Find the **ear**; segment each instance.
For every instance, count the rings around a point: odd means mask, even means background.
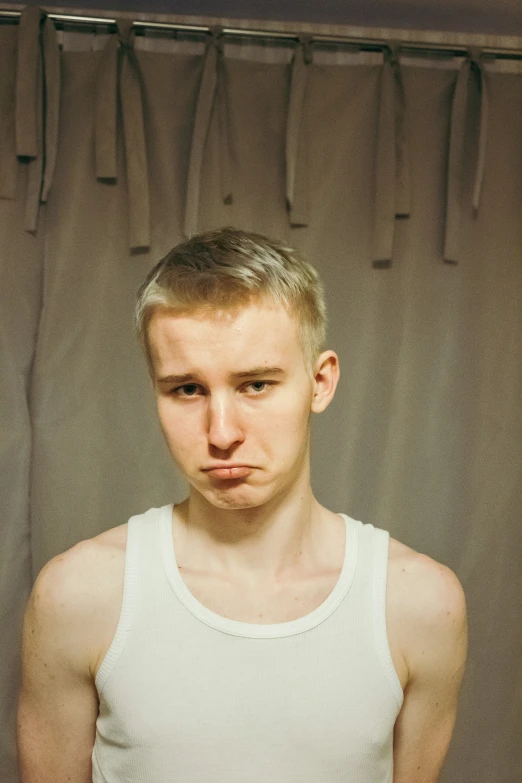
[[[315,363],[314,378],[314,391],[311,406],[311,412],[316,413],[324,411],[330,403],[334,395],[340,375],[339,362],[337,354],[331,350],[321,353]]]

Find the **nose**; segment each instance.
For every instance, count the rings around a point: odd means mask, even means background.
[[[222,395],[209,397],[208,412],[208,440],[209,444],[222,451],[228,451],[234,444],[243,442],[244,438],[244,433],[239,418],[239,412],[237,408],[237,404],[229,395],[223,394]]]

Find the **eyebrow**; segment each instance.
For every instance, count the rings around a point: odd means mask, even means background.
[[[249,370],[233,373],[229,376],[234,379],[249,378],[267,375],[280,375],[285,373],[285,371],[278,367],[260,367],[256,367]],[[157,378],[157,383],[174,383],[179,384],[191,382],[199,379],[197,375],[193,373],[188,373],[180,375],[169,375]]]

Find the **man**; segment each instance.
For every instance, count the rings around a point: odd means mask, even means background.
[[[139,292],[135,320],[151,375],[161,427],[172,457],[191,486],[183,503],[152,509],[54,558],[39,572],[25,615],[18,740],[22,783],[109,781],[262,783],[436,783],[451,738],[467,650],[466,604],[462,588],[453,571],[391,538],[388,532],[326,509],[314,498],[310,483],[309,414],[322,412],[331,403],[339,377],[338,356],[324,347],[326,320],[322,286],[315,270],[283,243],[229,228],[196,236],[173,250],[151,271]]]

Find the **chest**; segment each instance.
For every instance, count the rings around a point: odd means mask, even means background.
[[[185,567],[179,567],[179,573],[185,584],[195,598],[204,606],[219,615],[241,622],[261,624],[272,624],[292,621],[310,613],[323,603],[333,590],[339,578],[339,570],[329,571],[277,587],[237,585],[228,580],[199,573]],[[390,538],[386,600],[386,628],[390,652],[402,689],[406,687],[408,680],[408,670],[398,585],[403,559],[408,556],[407,547]],[[124,552],[123,557],[115,559],[118,564],[111,581],[110,598],[105,604],[103,615],[98,617],[99,625],[96,631],[98,655],[92,669],[95,677],[109,649],[118,625],[123,594]]]
[[[215,613],[233,620],[247,623],[272,624],[292,621],[311,613],[325,601],[334,588],[339,578],[339,571],[329,572],[276,589],[264,587],[249,588],[232,584],[226,581],[201,575],[182,568],[180,575],[194,597],[203,605]],[[404,651],[404,639],[400,637],[403,625],[397,585],[399,563],[390,551],[386,600],[386,621],[388,641],[393,662],[403,690],[408,682],[408,669]]]
[[[270,624],[288,622],[307,615],[324,602],[333,589],[339,576],[337,572],[324,574],[278,586],[261,585],[255,586],[234,583],[227,580],[197,573],[186,568],[179,568],[179,572],[185,584],[196,599],[207,608],[217,614],[236,621],[259,624]]]

